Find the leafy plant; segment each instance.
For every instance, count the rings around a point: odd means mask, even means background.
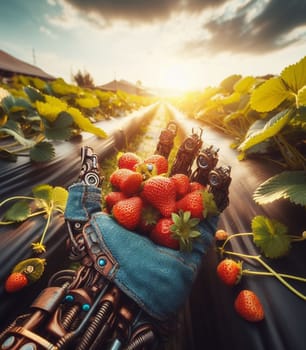
[[[252,232],[248,232],[223,235],[221,239],[223,243],[216,247],[222,258],[225,255],[239,258],[239,259],[255,261],[267,271],[253,271],[245,269],[241,273],[245,275],[274,276],[277,279],[294,294],[303,300],[306,300],[306,296],[289,283],[286,279],[291,279],[302,282],[306,282],[306,278],[293,275],[283,274],[274,270],[266,260],[259,253],[258,255],[246,254],[242,252],[226,249],[227,244],[232,240],[248,236],[252,238],[253,242],[261,251],[265,258],[269,258],[276,259],[288,254],[293,242],[300,242],[306,240],[306,231],[297,236],[288,234],[288,228],[281,223],[263,216],[255,216],[252,221]]]
[[[46,223],[42,233],[40,241],[32,243],[32,248],[35,253],[42,253],[46,251],[44,244],[44,240],[52,218],[55,212],[63,214],[65,209],[68,196],[67,190],[61,187],[53,187],[47,184],[36,185],[32,190],[34,196],[16,196],[10,197],[0,203],[0,207],[10,202],[15,201],[15,203],[8,209],[4,213],[0,225],[7,225],[15,223],[20,223],[31,218],[42,215],[46,218]]]
[[[10,85],[4,85],[0,92],[0,158],[10,161],[16,161],[19,156],[30,156],[31,160],[38,162],[48,162],[55,156],[53,141],[68,141],[72,136],[85,131],[91,133],[101,138],[107,138],[107,133],[95,124],[96,121],[124,114],[127,112],[152,103],[152,99],[140,96],[134,96],[120,92],[116,93],[103,91],[92,88],[84,88],[66,83],[63,79],[57,79],[48,83],[36,78],[17,76]]]
[[[298,150],[299,136],[305,135],[306,129],[304,110],[306,103],[305,86],[306,88],[306,56],[295,64],[287,67],[281,72],[280,76],[273,77],[260,85],[252,92],[251,99],[251,107],[258,112],[273,112],[268,114],[267,118],[254,128],[249,130],[245,139],[238,148],[241,152],[245,152],[262,142],[269,141],[272,148],[278,148],[285,162],[286,166],[290,169],[305,169],[306,159],[302,153]]]

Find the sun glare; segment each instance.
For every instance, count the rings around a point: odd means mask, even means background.
[[[162,68],[160,75],[160,86],[163,88],[173,90],[186,91],[192,89],[192,85],[193,85],[191,72],[188,72],[188,70],[185,66],[178,64],[173,64]]]

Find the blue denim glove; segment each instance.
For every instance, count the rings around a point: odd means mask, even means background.
[[[131,298],[145,311],[154,318],[163,321],[175,317],[187,299],[200,266],[203,257],[211,245],[218,221],[218,216],[202,221],[198,228],[201,233],[200,237],[194,240],[192,252],[182,252],[157,245],[147,238],[123,228],[111,217],[101,211],[101,189],[77,183],[69,188],[69,195],[65,214],[66,220],[89,220],[83,231],[88,241],[92,236],[95,244],[99,246],[103,256],[96,264],[97,269],[108,279],[116,284],[118,288]]]

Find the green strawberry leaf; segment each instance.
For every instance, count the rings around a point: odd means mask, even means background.
[[[43,117],[49,121],[55,121],[60,113],[63,112],[67,110],[67,103],[53,96],[47,95],[45,95],[45,101],[47,102],[43,102],[38,100],[36,102],[36,107],[39,114],[39,115]]]
[[[290,247],[290,243],[291,241],[289,236],[287,233],[288,230],[286,226],[279,222],[275,220],[262,216],[257,216],[253,218],[251,225],[252,226],[253,238],[255,245],[260,248],[265,256],[269,258],[279,258],[289,253]]]
[[[52,198],[53,204],[56,210],[63,212],[64,212],[66,205],[68,197],[68,191],[62,187],[57,186],[53,188],[52,193]]]
[[[293,91],[297,95],[298,91],[306,85],[306,56],[303,58],[298,62],[295,64],[287,66],[289,67],[284,68],[280,75],[292,92]]]
[[[31,214],[31,210],[28,202],[24,200],[20,200],[13,205],[5,212],[3,216],[5,221],[21,222],[26,220],[30,215]]]
[[[51,185],[47,184],[40,184],[32,188],[32,192],[35,197],[35,198],[43,200],[49,204],[52,198],[53,187]]]
[[[261,85],[256,88],[252,93],[251,98],[251,108],[259,112],[269,112],[277,107],[290,96],[290,91],[286,87],[282,79],[278,77],[273,77],[266,81]]]
[[[301,170],[302,171],[285,171],[270,178],[261,184],[255,191],[253,195],[253,199],[260,205],[270,203],[276,200],[283,199],[288,199],[295,204],[306,206],[306,172]]]
[[[258,120],[253,123],[247,133],[245,140],[239,145],[238,150],[242,151],[246,151],[247,149],[267,140],[279,133],[288,123],[290,121],[292,114],[292,110],[285,109],[277,114],[267,121],[262,120]]]
[[[306,106],[306,84],[304,87],[299,90],[297,97],[298,101],[298,105],[301,106]]]
[[[69,113],[78,127],[84,131],[86,131],[95,135],[101,138],[106,138],[107,136],[106,132],[100,128],[92,124],[89,119],[84,116],[81,112],[81,111],[76,108],[72,107],[67,108],[67,113]]]
[[[55,155],[55,151],[54,147],[51,143],[43,141],[36,144],[30,151],[30,157],[33,161],[40,162],[47,162],[51,160]]]
[[[93,95],[87,95],[87,96],[75,99],[76,104],[83,108],[85,108],[90,109],[99,107],[100,103],[97,97]]]
[[[42,93],[37,89],[29,85],[29,86],[24,87],[24,90],[25,92],[28,96],[32,103],[33,102],[40,101],[44,102],[45,100],[45,99]]]
[[[67,113],[63,112],[58,115],[57,119],[53,122],[49,122],[46,120],[44,124],[45,124],[45,134],[46,138],[54,140],[66,140],[70,138],[72,134],[72,130],[71,127],[73,124],[73,120],[71,116]]]

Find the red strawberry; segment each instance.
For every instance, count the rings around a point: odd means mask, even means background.
[[[28,285],[28,279],[24,273],[18,272],[12,272],[8,277],[5,283],[5,290],[10,293],[18,291]]]
[[[252,322],[256,322],[260,321],[264,319],[264,309],[258,297],[253,291],[249,290],[242,290],[238,295],[235,300],[234,305],[234,307],[236,311],[240,316],[248,321]]]
[[[171,178],[174,183],[175,186],[177,199],[181,198],[182,197],[189,192],[189,185],[190,185],[189,181],[189,177],[185,174],[176,173],[178,174],[174,174]]]
[[[123,169],[125,168],[121,169],[118,169],[113,172],[110,177],[110,182],[113,186],[121,191],[126,195],[128,196],[136,194],[139,190],[140,190],[143,179],[141,174],[133,171],[129,169]]]
[[[165,217],[170,217],[172,212],[175,212],[176,208],[176,204],[175,200],[176,196],[175,188],[174,184],[171,179],[166,177],[160,176],[154,176],[145,181],[143,188],[142,195],[146,201],[147,201],[155,208]]]
[[[152,164],[156,167],[157,175],[164,174],[168,172],[168,161],[164,156],[156,154],[155,154],[148,157],[144,160],[144,163],[148,164]]]
[[[120,169],[123,168],[129,169],[134,171],[137,164],[141,162],[141,158],[137,155],[134,153],[130,152],[126,152],[121,155],[118,160],[118,166]]]
[[[112,214],[116,221],[124,227],[130,230],[134,230],[138,225],[140,221],[142,209],[142,200],[139,196],[135,196],[120,201],[116,203],[113,207]]]
[[[190,211],[191,215],[191,217],[202,219],[206,217],[204,210],[205,210],[204,201],[204,199],[202,195],[202,191],[198,190],[194,191],[186,194],[184,197],[177,201],[176,205],[177,209],[186,212],[186,211]]]
[[[200,182],[192,181],[194,182],[190,182],[189,187],[189,192],[192,192],[196,190],[205,190],[205,186],[199,183]]]
[[[137,228],[137,232],[143,235],[148,235],[152,230],[160,217],[160,215],[159,211],[148,204],[144,204],[142,210],[140,222]]]
[[[150,235],[150,239],[155,243],[162,246],[177,250],[179,249],[179,240],[175,238],[172,237],[173,234],[171,230],[171,227],[174,223],[172,219],[170,218],[163,218],[159,219],[152,231]]]
[[[220,279],[227,285],[232,286],[236,284],[240,281],[242,274],[242,264],[241,262],[237,262],[231,259],[227,258],[226,258],[219,263],[217,267],[217,273]]]
[[[114,205],[115,204],[120,201],[128,198],[123,192],[116,191],[112,191],[107,194],[106,195],[104,199],[105,199],[106,207],[110,213]]]

